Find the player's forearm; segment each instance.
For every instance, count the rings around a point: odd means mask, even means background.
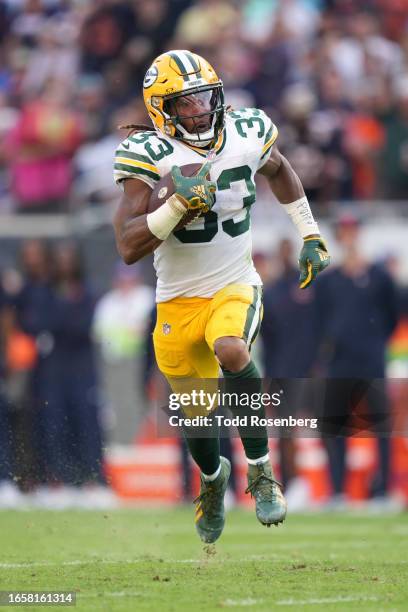
[[[125,200],[119,208],[114,220],[115,231],[118,250],[125,263],[130,264],[134,263],[146,255],[154,251],[172,232],[186,213],[187,208],[175,193],[155,210],[147,214],[139,212],[141,208],[146,210],[145,202],[139,197],[133,203],[132,199]],[[131,208],[136,205],[137,214],[133,217]]]
[[[320,234],[318,226],[314,218],[302,185],[298,176],[286,158],[276,150],[272,155],[261,171],[267,178],[271,189],[287,213],[291,218],[299,233],[302,238],[318,237]]]
[[[120,227],[115,225],[116,242],[119,254],[125,263],[129,265],[134,263],[151,253],[160,245],[162,241],[152,234],[148,227],[146,219],[148,215],[144,214],[128,221]]]

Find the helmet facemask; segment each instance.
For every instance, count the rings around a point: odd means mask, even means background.
[[[222,84],[196,88],[188,92],[184,91],[164,98],[163,109],[165,120],[165,125],[175,127],[175,133],[172,137],[176,138],[198,147],[204,147],[217,140],[224,126],[224,114],[225,110]],[[182,123],[191,122],[189,129]],[[190,112],[189,108],[196,109],[194,113]],[[202,112],[196,111],[202,107]]]

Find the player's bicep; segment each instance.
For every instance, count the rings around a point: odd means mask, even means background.
[[[152,188],[148,184],[141,180],[137,179],[125,179],[123,182],[123,194],[114,218],[114,225],[116,230],[118,230],[124,226],[130,220],[147,213],[149,200],[152,192]]]
[[[284,159],[282,155],[276,146],[273,146],[269,156],[265,163],[257,171],[262,175],[268,178],[273,178],[277,173],[281,166]]]

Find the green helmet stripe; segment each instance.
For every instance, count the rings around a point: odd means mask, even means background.
[[[189,79],[186,68],[183,63],[179,55],[173,52],[168,53],[176,63],[183,77],[184,81],[188,81]]]
[[[201,78],[201,72],[199,66],[196,61],[194,57],[191,52],[186,52],[185,54],[189,60],[196,74],[197,78]]]

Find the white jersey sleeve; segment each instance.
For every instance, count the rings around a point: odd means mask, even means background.
[[[278,129],[265,112],[256,108],[244,108],[237,111],[230,112],[229,116],[235,120],[235,126],[238,133],[246,139],[252,155],[255,168],[259,169],[265,164],[269,157],[273,146],[278,136]]]
[[[260,111],[262,117],[265,122],[265,135],[262,140],[262,147],[261,154],[259,160],[258,169],[260,169],[266,162],[269,158],[274,144],[278,136],[278,130],[275,124],[271,120],[263,111]]]
[[[123,188],[123,180],[136,178],[146,183],[153,189],[155,185],[160,179],[159,169],[149,153],[152,149],[151,143],[157,138],[154,132],[141,132],[128,137],[120,144],[115,154],[114,167],[114,179],[117,184]]]

